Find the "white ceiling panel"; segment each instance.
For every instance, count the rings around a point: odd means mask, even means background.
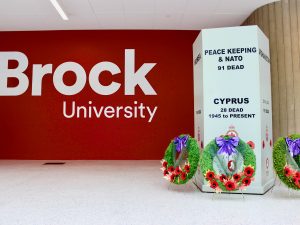
[[[0,31],[37,30],[69,30],[100,29],[147,29],[198,30],[211,27],[231,26],[240,25],[249,14],[257,8],[265,4],[272,2],[272,0],[57,0],[69,18],[66,22],[62,19],[49,0],[0,0]]]
[[[165,14],[172,13],[183,13],[186,8],[188,0],[156,0],[155,3],[155,8],[157,13]]]
[[[0,14],[10,16],[19,15],[17,14],[26,15],[31,15],[31,14],[35,15],[40,14],[40,15],[47,14],[54,14],[57,12],[56,11],[53,7],[50,1],[44,0],[0,0]]]
[[[133,24],[131,25],[137,28],[135,29],[153,29],[155,20],[154,22],[155,15],[152,13],[128,13],[126,14],[125,15],[125,23],[128,24]]]
[[[190,13],[194,14],[203,13],[208,13],[206,14],[214,13],[217,8],[217,5],[222,1],[218,0],[209,0],[205,1],[201,0],[190,0],[187,2],[187,6],[185,11],[183,12],[186,14]],[[228,0],[221,0],[226,2]]]
[[[80,1],[68,0],[64,0],[62,1],[58,1],[64,10],[68,15],[72,14],[81,15],[85,15],[94,16],[94,12],[93,9],[94,9],[91,5],[90,1]],[[43,1],[45,0],[41,0],[39,1]],[[56,13],[57,15],[57,12]]]
[[[123,0],[109,0],[105,1],[101,0],[81,0],[84,1],[89,2],[91,6],[95,13],[119,13],[124,12]],[[75,1],[79,1],[77,0],[73,0],[73,2]]]
[[[180,27],[179,26],[183,23],[181,23],[183,15],[184,14],[178,13],[169,13],[167,14],[157,14],[155,15],[154,24],[155,29],[165,29],[165,27],[167,27],[172,30],[180,29]]]
[[[1,20],[0,26],[0,30],[4,31],[9,30],[7,31],[27,30],[39,30],[41,27],[46,26],[51,30],[54,29],[58,29],[59,24],[63,25],[65,21],[60,21],[62,20],[58,17],[54,16],[54,18],[49,19],[48,15],[34,15],[22,14],[22,20],[20,23],[20,19],[16,17],[8,18],[7,19],[4,15],[0,15],[0,22]],[[22,22],[22,29],[20,29],[20,26]]]
[[[124,7],[124,11],[128,13],[154,13],[155,11],[155,1],[153,0],[122,0],[124,1],[123,3]]]
[[[249,14],[253,11],[255,10],[247,4],[247,1],[250,1],[248,0],[227,0],[225,1],[220,1],[218,5],[217,6],[216,13],[229,13],[238,12],[242,14]],[[256,8],[258,8],[268,3],[275,2],[271,0],[262,1],[260,0],[249,0],[252,2],[250,3],[256,6]],[[246,3],[244,4],[240,4],[241,2]]]
[[[126,28],[125,19],[124,13],[98,13],[100,14],[96,14],[97,19],[100,26],[98,27],[101,29],[124,29]]]
[[[211,21],[207,23],[207,28],[223,27],[228,25],[226,24],[231,24],[231,26],[238,26],[242,24],[240,23],[244,21],[247,19],[248,15],[246,14],[216,14],[215,13],[214,18],[217,22]]]
[[[199,30],[204,28],[208,28],[210,27],[209,24],[211,24],[213,19],[211,14],[207,14],[203,13],[202,14],[198,14],[192,13],[194,14],[189,14],[188,16],[184,15],[182,21],[181,26],[188,30]]]

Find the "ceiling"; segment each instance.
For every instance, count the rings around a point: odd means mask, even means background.
[[[63,21],[49,0],[0,0],[0,30],[5,31],[30,30],[66,30],[89,29],[152,29],[199,30],[203,28],[240,25],[255,9],[261,6],[274,1],[275,0],[58,0],[70,20]]]

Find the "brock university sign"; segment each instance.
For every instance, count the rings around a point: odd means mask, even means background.
[[[32,96],[42,96],[42,85],[44,76],[48,76],[53,74],[53,84],[56,90],[60,93],[68,96],[77,94],[83,90],[87,82],[87,74],[83,66],[75,62],[64,62],[54,70],[52,64],[32,64],[32,87],[31,92]],[[68,119],[75,118],[104,118],[143,119],[149,123],[152,121],[158,109],[158,106],[151,106],[135,100],[129,105],[109,106],[97,106],[90,100],[84,105],[77,105],[75,100],[71,102],[63,101],[62,108],[63,116]],[[29,86],[29,78],[25,71],[28,69],[29,60],[25,54],[21,52],[12,51],[10,52],[0,52],[0,96],[17,96],[21,95],[27,91]],[[147,79],[147,76],[157,63],[145,63],[137,69],[135,67],[135,49],[125,49],[124,86],[124,95],[135,95],[135,90],[138,86],[145,95],[157,95],[157,93]],[[121,86],[119,82],[112,81],[108,85],[104,85],[99,81],[99,77],[103,71],[109,72],[111,76],[115,76],[121,73],[120,67],[112,62],[104,61],[96,64],[92,67],[88,75],[88,82],[92,90],[99,95],[111,95],[120,90]],[[74,84],[70,85],[65,84],[63,78],[67,72],[71,72],[75,74],[76,80]],[[14,78],[18,80],[18,84],[12,88],[8,86],[8,78]],[[9,68],[9,61],[16,61],[18,64],[16,68]]]

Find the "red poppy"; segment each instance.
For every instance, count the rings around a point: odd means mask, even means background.
[[[265,143],[263,139],[262,146],[263,150],[265,147]]]
[[[180,167],[178,165],[175,169],[174,173],[176,174],[174,175],[180,175],[182,171]]]
[[[237,183],[241,178],[241,175],[239,174],[235,174],[234,173],[233,178]]]
[[[225,187],[228,191],[232,191],[236,189],[236,184],[232,181],[230,180],[225,183]]]
[[[173,166],[170,166],[169,165],[168,170],[171,174],[174,170],[174,167]]]
[[[168,162],[167,161],[163,161],[162,166],[165,168],[167,168]]]
[[[175,178],[176,175],[174,173],[170,175],[170,182],[173,182]]]
[[[168,171],[166,168],[163,172],[164,176],[165,176],[170,173]]]
[[[300,172],[296,172],[294,176],[296,178],[300,179]]]
[[[288,167],[287,166],[284,168],[284,172],[285,176],[292,176],[292,170]]]
[[[185,180],[187,177],[187,173],[186,172],[182,172],[180,176],[181,180]]]
[[[184,166],[184,170],[188,173],[190,172],[190,165],[187,164]]]
[[[223,174],[219,177],[219,179],[222,183],[223,182],[227,179],[227,176]]]
[[[248,177],[252,177],[254,173],[254,168],[250,166],[247,166],[244,170],[244,175]]]
[[[249,148],[254,149],[255,147],[255,143],[252,141],[248,141],[247,144],[251,147]]]
[[[215,189],[219,186],[217,181],[216,180],[212,180],[210,183],[210,187],[214,189]]]
[[[207,171],[205,176],[207,180],[211,180],[215,178],[215,175],[213,171]]]
[[[245,177],[242,181],[242,182],[244,186],[249,186],[251,183],[251,179],[249,177]]]
[[[292,179],[292,181],[296,184],[298,181],[299,183],[299,178],[296,178],[295,175]]]
[[[293,178],[293,180],[294,184],[298,187],[300,187],[300,179],[296,178]]]

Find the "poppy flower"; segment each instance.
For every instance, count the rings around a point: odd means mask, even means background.
[[[231,191],[235,190],[236,188],[236,183],[230,180],[228,180],[225,184],[225,186],[226,190]]]
[[[205,177],[207,180],[211,180],[215,178],[215,173],[212,171],[207,171]]]
[[[168,162],[167,161],[163,161],[162,164],[163,167],[166,168],[167,168]]]
[[[185,172],[189,173],[190,171],[190,165],[188,164],[187,163],[184,167]]]
[[[187,173],[186,172],[182,172],[180,175],[181,180],[185,180],[187,177]]]
[[[163,172],[164,176],[168,175],[169,173],[167,169],[166,168]]]
[[[170,182],[173,182],[176,176],[174,173],[169,176]]]
[[[234,173],[233,178],[237,183],[241,178],[241,175],[239,174],[235,174]]]
[[[248,177],[252,177],[254,173],[254,168],[250,166],[246,166],[248,167],[245,167],[244,171],[244,175]]]
[[[300,179],[300,172],[296,172],[294,176],[296,178]]]
[[[227,176],[223,174],[219,177],[219,179],[222,183],[223,182],[227,179]]]
[[[216,180],[212,180],[211,182],[210,180],[210,187],[214,189],[218,188],[219,186],[217,181]]]
[[[294,184],[298,187],[300,187],[300,179],[294,177],[293,180]]]
[[[247,144],[251,147],[249,148],[254,149],[255,147],[255,143],[252,141],[248,141]]]
[[[176,174],[174,175],[178,175],[181,174],[182,171],[180,167],[178,165],[175,169],[174,173]]]
[[[293,173],[290,167],[286,166],[285,165],[284,172],[285,176],[289,176],[287,177],[292,176]]]
[[[249,177],[245,177],[242,181],[242,182],[244,186],[249,186],[251,183],[251,179]]]
[[[174,170],[174,167],[173,166],[170,166],[169,165],[168,170],[171,174]]]
[[[292,179],[293,182],[295,183],[299,182],[299,178],[298,178],[294,176]]]
[[[262,146],[263,150],[265,147],[265,143],[263,139]]]

